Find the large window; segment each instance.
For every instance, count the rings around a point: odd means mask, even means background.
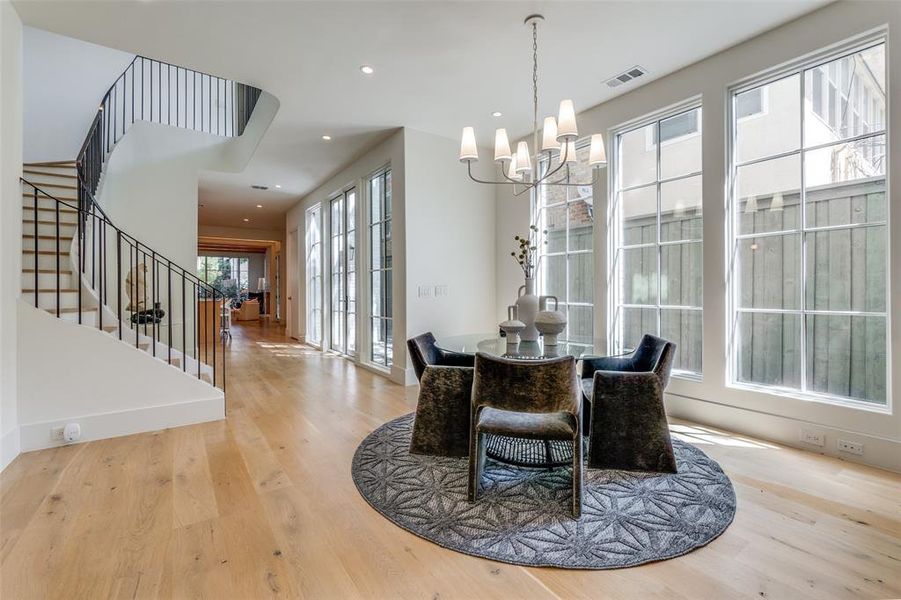
[[[224,293],[227,297],[235,300],[245,298],[248,291],[249,279],[248,273],[249,269],[249,259],[245,257],[228,257],[200,256],[197,260],[197,268],[198,276],[206,283],[211,285]]]
[[[391,214],[391,170],[384,170],[372,176],[369,181],[369,217],[370,263],[369,267],[371,299],[370,324],[371,359],[373,363],[384,366],[391,366],[393,358],[392,317],[393,313],[392,300],[392,276],[393,264]]]
[[[593,339],[594,295],[594,280],[593,229],[594,221],[593,190],[591,185],[574,187],[540,186],[535,201],[535,220],[541,233],[540,238],[538,273],[540,294],[556,296],[560,309],[567,317],[567,328],[560,338],[575,343],[591,344]],[[574,180],[591,182],[594,170],[587,166],[588,145],[580,145],[577,149],[578,163],[572,167]],[[540,166],[544,170],[549,166],[544,160]]]
[[[330,306],[331,326],[330,349],[353,356],[356,350],[355,325],[356,321],[355,308],[356,295],[355,240],[355,205],[356,193],[353,188],[338,195],[330,200],[331,264],[331,301]]]
[[[820,396],[882,404],[886,402],[887,207],[886,196],[886,96],[885,45],[880,42],[827,58],[732,91],[730,226],[732,244],[730,277],[732,381]],[[746,95],[759,95],[762,89],[768,99],[767,114],[752,120],[738,119]]]
[[[321,227],[321,205],[317,204],[306,211],[306,233],[305,237],[306,249],[306,300],[307,312],[306,341],[317,346],[321,346],[322,340],[322,325],[323,321],[322,304],[322,250]]]
[[[634,349],[644,333],[659,335],[678,344],[674,368],[680,372],[700,373],[702,354],[702,252],[701,107],[691,107],[619,132],[615,137],[613,233],[612,324],[612,344],[616,353]]]

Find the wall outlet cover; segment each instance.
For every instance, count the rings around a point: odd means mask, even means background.
[[[822,447],[825,446],[825,435],[817,432],[801,429],[799,437],[800,441],[805,443]]]
[[[862,443],[839,439],[837,443],[837,447],[840,452],[844,452],[857,455],[864,455],[864,446]]]
[[[64,441],[64,427],[61,426],[57,427],[51,427],[51,439],[55,441]]]

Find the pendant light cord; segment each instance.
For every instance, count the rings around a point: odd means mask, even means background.
[[[532,177],[533,181],[537,179],[538,175],[537,171],[539,167],[538,162],[539,151],[538,144],[538,51],[537,30],[538,26],[537,21],[532,21],[533,37],[533,77],[533,147],[536,161]]]

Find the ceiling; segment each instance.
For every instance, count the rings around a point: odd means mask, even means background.
[[[495,127],[506,127],[513,137],[531,130],[531,34],[521,21],[529,13],[540,12],[547,18],[539,33],[540,103],[542,114],[553,114],[560,99],[573,98],[577,112],[635,88],[636,83],[609,89],[603,81],[637,64],[648,70],[644,84],[828,3],[829,0],[533,2],[412,2],[162,1],[124,2],[19,0],[15,7],[27,25],[215,74],[260,87],[278,98],[281,108],[245,172],[203,174],[200,187],[201,224],[259,228],[283,227],[285,210],[365,150],[403,126],[456,139],[463,125],[475,126],[482,143],[491,145]],[[376,71],[367,77],[358,68],[367,63]],[[252,184],[269,185],[269,191],[250,190]]]

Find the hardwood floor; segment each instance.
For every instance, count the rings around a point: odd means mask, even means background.
[[[376,514],[357,493],[350,475],[351,458],[360,439],[383,422],[414,409],[417,388],[405,389],[334,356],[321,354],[287,339],[276,325],[239,324],[228,355],[228,418],[223,421],[22,454],[0,476],[0,584],[3,598],[394,598],[888,598],[901,596],[901,476],[690,424],[673,424],[675,430],[719,461],[735,485],[739,507],[732,527],[710,545],[677,559],[623,570],[589,572],[517,567],[453,553],[409,534]]]

